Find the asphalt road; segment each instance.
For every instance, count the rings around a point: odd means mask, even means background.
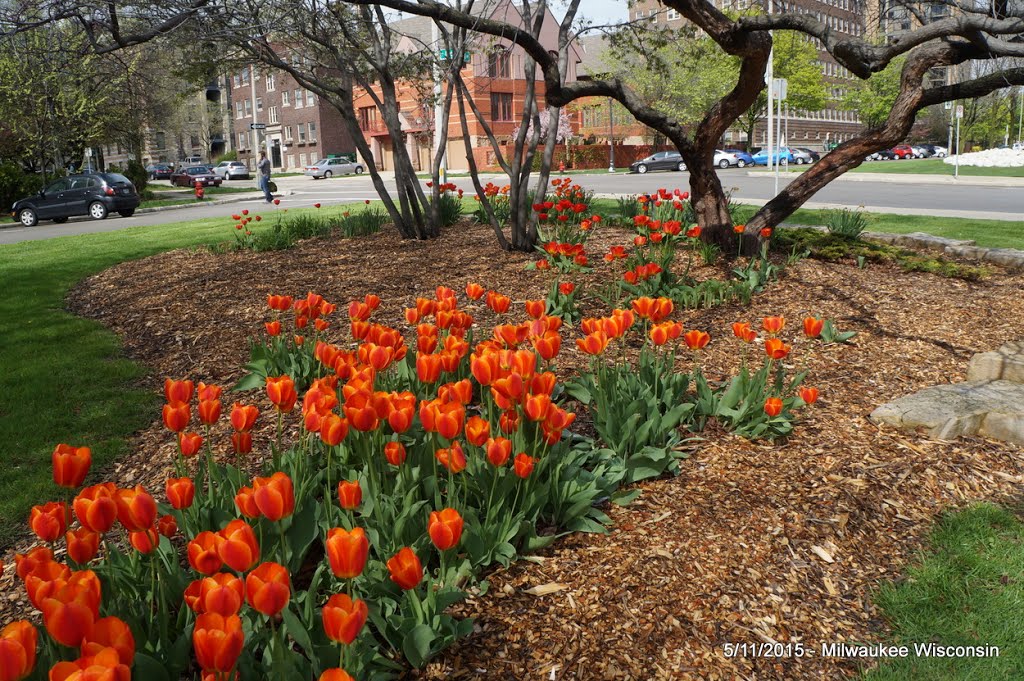
[[[835,181],[812,198],[807,207],[863,206],[867,210],[878,212],[1010,220],[1024,220],[1024,187],[1005,187],[895,183],[865,178],[865,181]],[[238,202],[216,205],[204,204],[150,213],[139,213],[129,219],[114,216],[102,221],[76,218],[62,225],[45,222],[29,229],[5,222],[0,225],[0,245],[86,233],[114,231],[134,226],[157,225],[204,218],[229,216],[243,208],[263,208],[265,204],[259,195]],[[282,193],[281,206],[306,207],[318,202],[324,205],[377,199],[369,176],[362,175],[316,180],[302,176],[275,179]],[[601,194],[632,194],[652,191],[659,187],[688,189],[688,173],[658,172],[641,176],[622,173],[577,174],[573,180]],[[770,176],[750,176],[747,170],[731,169],[719,172],[723,185],[739,202],[762,203],[774,196],[774,178]],[[472,194],[473,188],[469,178],[461,177],[452,180]],[[782,175],[780,187],[793,179]],[[246,181],[232,181],[231,186],[245,186]],[[501,182],[501,176],[486,176],[494,181]]]

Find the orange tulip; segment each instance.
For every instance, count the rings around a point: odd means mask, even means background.
[[[531,318],[538,319],[546,315],[547,307],[546,299],[538,299],[536,300],[529,300],[525,301],[525,308],[526,314]]]
[[[495,313],[502,314],[508,311],[511,302],[511,298],[492,291],[487,292],[486,302],[487,306],[492,309]]]
[[[560,334],[556,331],[547,331],[543,335],[531,337],[531,343],[539,356],[546,361],[550,361],[560,353],[562,339]]]
[[[514,411],[505,411],[499,418],[499,426],[503,433],[510,434],[516,432],[519,426],[519,416],[517,412],[513,410]]]
[[[410,547],[404,547],[395,555],[386,562],[390,579],[402,589],[407,590],[416,588],[423,578],[423,567],[418,557]]]
[[[337,446],[344,440],[348,433],[348,422],[333,412],[325,416],[321,422],[319,431],[320,439],[327,445],[332,447]]]
[[[76,448],[66,444],[58,444],[51,455],[54,482],[60,486],[72,489],[79,487],[88,473],[92,460],[90,447],[80,447]]]
[[[118,490],[115,499],[117,506],[117,517],[126,530],[133,532],[143,531],[154,526],[157,513],[156,503],[152,496],[147,493],[141,485],[137,485],[134,489],[124,489]]]
[[[785,318],[781,316],[770,316],[763,319],[762,324],[765,331],[774,334],[782,330],[785,324]]]
[[[96,655],[83,655],[73,662],[63,661],[59,662],[51,668],[49,675],[50,681],[129,681],[131,676],[130,666],[121,662],[117,650],[113,648],[102,648]]]
[[[803,324],[804,334],[809,337],[814,338],[820,336],[824,325],[824,320],[811,316],[803,319]]]
[[[277,472],[267,478],[256,477],[253,482],[253,499],[260,513],[272,521],[277,521],[292,514],[294,510],[295,502],[292,480],[288,475],[282,472]]]
[[[536,459],[528,455],[524,452],[519,452],[514,459],[514,471],[517,476],[524,479],[528,477],[532,473],[536,460]]]
[[[280,335],[282,330],[282,325],[280,321],[277,320],[269,322],[265,322],[265,329],[267,334],[272,337],[276,337]]]
[[[89,633],[82,642],[80,650],[83,656],[96,656],[105,649],[112,648],[117,652],[120,663],[126,665],[131,665],[134,659],[135,651],[135,640],[130,628],[125,622],[116,617],[111,616],[97,620]]]
[[[331,640],[348,645],[354,641],[365,624],[368,614],[368,608],[365,602],[359,599],[353,601],[348,594],[334,594],[325,605],[322,611],[322,617],[325,633]]]
[[[234,432],[231,437],[232,447],[235,454],[246,454],[252,452],[252,437],[250,432]]]
[[[220,558],[228,567],[237,572],[245,572],[252,568],[260,558],[260,548],[253,528],[242,519],[231,520],[218,534],[224,540],[217,544],[217,551]]]
[[[435,450],[435,458],[447,469],[454,474],[463,471],[466,467],[467,461],[461,446],[456,442],[449,448],[443,448]]]
[[[360,504],[362,500],[362,491],[358,480],[354,481],[342,480],[338,486],[338,496],[341,507],[347,510],[355,510]]]
[[[467,297],[473,300],[478,300],[485,294],[485,289],[480,285],[476,283],[469,283],[465,290]]]
[[[395,433],[402,433],[408,430],[412,425],[416,412],[415,408],[416,398],[414,394],[410,392],[404,392],[402,393],[392,393],[390,397],[390,410],[387,416],[388,424]]]
[[[76,517],[83,526],[101,534],[108,532],[117,519],[116,487],[109,483],[84,488],[76,497],[73,502],[73,506]]]
[[[168,403],[177,402],[187,403],[191,401],[194,389],[194,383],[190,380],[174,380],[166,377],[164,386],[165,398]]]
[[[742,234],[745,231],[746,227],[744,224],[737,224],[739,225],[734,225],[733,229],[734,233],[738,234]]]
[[[752,342],[756,337],[757,334],[751,328],[749,323],[745,322],[736,322],[732,324],[734,336],[748,343]]]
[[[350,531],[339,528],[334,528],[329,531],[325,544],[327,555],[332,572],[336,577],[344,579],[351,579],[361,574],[367,561],[369,550],[369,542],[362,528],[357,527]]]
[[[189,457],[196,455],[201,449],[203,443],[203,439],[198,433],[183,433],[178,434],[178,443],[182,456]]]
[[[191,418],[190,407],[187,402],[173,402],[164,405],[162,414],[165,427],[169,430],[173,432],[179,433],[185,430],[189,423]]]
[[[38,633],[35,627],[29,622],[25,620],[11,622],[0,631],[0,681],[19,681],[29,675],[35,666],[38,641]]]
[[[65,565],[50,560],[36,563],[26,574],[24,578],[26,592],[30,601],[37,609],[41,608],[41,601],[70,579],[72,571]]]
[[[139,553],[148,554],[158,547],[160,535],[154,527],[143,531],[129,532],[129,540],[131,544]]]
[[[463,518],[454,508],[446,508],[439,511],[431,512],[428,522],[428,533],[433,543],[441,552],[454,547],[459,543],[463,529]]]
[[[210,577],[199,580],[199,593],[198,602],[201,612],[211,612],[227,617],[238,614],[244,600],[244,585],[241,579],[229,573],[218,573]]]
[[[36,567],[43,564],[53,563],[54,555],[52,551],[49,547],[41,546],[33,549],[24,554],[15,554],[16,574],[20,579],[25,580],[26,576]]]
[[[246,486],[241,488],[235,496],[235,503],[240,512],[245,516],[249,518],[257,518],[260,514],[259,508],[256,505],[253,496],[253,491],[251,487]]]
[[[192,540],[187,546],[187,556],[191,567],[201,574],[212,575],[221,569],[223,561],[219,553],[220,546],[224,541],[223,537],[210,531],[203,531]]]
[[[544,420],[548,412],[552,406],[552,402],[550,396],[546,394],[528,395],[524,403],[524,412],[528,419],[535,422]]]
[[[40,608],[43,614],[45,627],[52,638],[64,646],[78,647],[91,630],[98,616],[98,609],[100,597],[98,581],[90,570],[82,573],[74,573],[69,581],[41,600]]]
[[[766,399],[763,409],[767,415],[774,418],[782,412],[783,407],[783,403],[781,399],[777,397],[771,397]]]
[[[258,410],[255,406],[249,405],[243,405],[237,402],[233,404],[230,416],[231,425],[234,430],[240,432],[249,432],[254,425],[258,415]]]
[[[507,462],[511,454],[512,442],[504,437],[488,439],[486,446],[486,455],[489,462],[496,467],[501,467]]]
[[[602,331],[597,331],[586,336],[582,339],[577,339],[576,343],[580,351],[586,354],[595,356],[603,354],[608,344],[609,340],[608,336]]]
[[[51,543],[57,540],[67,530],[67,508],[64,502],[49,502],[45,504],[32,507],[30,514],[29,524],[33,532],[44,542]]]
[[[813,387],[801,387],[799,390],[799,394],[804,403],[808,405],[812,404],[818,400],[819,393],[818,389]]]
[[[266,380],[266,390],[270,400],[278,411],[288,413],[292,411],[297,400],[297,394],[293,380],[290,376],[285,375],[276,377],[268,377]]]
[[[97,555],[99,545],[100,535],[85,527],[81,527],[77,529],[67,531],[65,535],[68,556],[76,563],[83,564],[90,562]]]
[[[290,597],[290,585],[288,571],[284,566],[271,562],[265,562],[249,573],[246,579],[245,588],[248,601],[251,607],[262,614],[273,617],[278,614],[287,604]]]
[[[324,671],[318,679],[318,681],[355,681],[355,679],[342,669],[338,668],[332,668]]]
[[[198,664],[205,671],[228,673],[233,669],[244,645],[244,635],[240,618],[236,615],[225,617],[217,613],[204,613],[197,617],[193,631],[193,646]]]
[[[459,403],[453,401],[435,408],[435,414],[436,432],[446,439],[451,440],[458,436],[464,426],[465,408]]]
[[[465,428],[466,439],[474,446],[483,446],[489,437],[490,423],[479,416],[473,416],[466,421]]]
[[[367,390],[358,390],[346,396],[343,410],[350,426],[361,432],[375,431],[380,424],[380,418],[373,404],[373,394]]]
[[[389,464],[396,466],[400,466],[406,460],[406,451],[404,445],[399,442],[389,442],[385,444],[384,451],[385,457]]]
[[[166,496],[173,509],[180,510],[187,509],[193,504],[195,492],[195,487],[193,481],[188,477],[183,477],[179,478],[168,478],[166,482]]]
[[[211,426],[216,424],[220,417],[222,409],[222,404],[220,400],[204,400],[199,402],[198,411],[200,422],[207,426]]]
[[[416,358],[416,365],[417,377],[421,383],[431,384],[436,383],[440,378],[441,368],[441,359],[439,355],[433,354],[418,354]]]
[[[698,350],[703,348],[710,342],[710,335],[704,331],[692,330],[682,335],[684,341],[689,349],[694,350]]]
[[[156,528],[158,533],[163,536],[170,538],[174,537],[178,531],[177,521],[174,515],[162,515],[157,521]]]
[[[772,360],[780,360],[784,358],[789,354],[791,347],[778,338],[771,338],[765,341],[765,352]]]

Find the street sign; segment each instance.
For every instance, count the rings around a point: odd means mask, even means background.
[[[439,58],[442,60],[448,60],[455,59],[455,50],[441,49],[439,51]],[[470,63],[471,55],[469,51],[464,51],[463,58],[465,63]]]
[[[944,106],[945,110],[949,110],[953,108],[953,104],[951,100],[947,100],[944,104]]]
[[[773,87],[773,98],[780,100],[787,100],[788,80],[783,78],[773,79],[774,84]]]
[[[267,124],[265,123],[251,123],[250,125],[250,129],[255,130],[262,130],[267,128]]]
[[[961,119],[964,117],[964,106],[962,105],[957,105],[956,110],[956,118]]]

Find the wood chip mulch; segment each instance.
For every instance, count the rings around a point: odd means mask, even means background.
[[[731,306],[677,314],[686,327],[707,330],[714,336],[703,361],[709,376],[725,376],[740,363],[729,323],[785,314],[793,337],[807,313],[833,318],[841,329],[860,333],[851,345],[826,346],[797,339],[791,361],[810,370],[808,383],[821,389],[822,399],[802,416],[791,437],[777,444],[750,441],[709,428],[677,478],[644,482],[642,495],[629,507],[608,509],[614,523],[607,535],[568,535],[542,554],[489,575],[490,591],[459,606],[459,613],[477,617],[477,633],[446,652],[421,675],[430,679],[830,679],[850,676],[859,669],[857,661],[820,658],[817,647],[824,642],[884,640],[886,627],[871,599],[881,583],[899,578],[939,512],[981,500],[1008,502],[1021,491],[1022,449],[983,439],[938,442],[874,426],[865,417],[877,405],[929,385],[963,380],[970,355],[1024,337],[1024,276],[1000,272],[980,283],[969,283],[885,267],[803,261],[791,267],[747,308]],[[403,308],[441,283],[459,290],[470,280],[511,295],[515,302],[544,296],[554,275],[522,270],[532,256],[499,252],[488,229],[461,224],[433,242],[402,242],[388,232],[352,241],[311,240],[285,252],[216,254],[203,250],[180,250],[118,265],[79,284],[66,302],[74,313],[100,320],[121,336],[128,354],[151,367],[150,387],[158,392],[166,375],[230,385],[247,359],[247,337],[262,325],[267,294],[316,292],[341,305],[370,291],[383,297],[381,322],[400,325]],[[161,490],[172,446],[158,421],[134,437],[133,455],[118,463],[112,474],[121,484],[140,482]],[[808,658],[725,656],[724,643],[801,642],[813,653]],[[10,593],[10,567],[0,585],[0,622],[8,621],[26,606]],[[587,248],[595,262],[610,244],[626,243],[626,232],[604,227]],[[562,364],[569,370],[584,364],[567,333]],[[592,274],[571,277],[578,282],[607,280],[609,268],[599,261]],[[489,330],[495,319],[483,306],[472,308],[481,329]],[[596,299],[584,310],[593,316],[604,311]],[[526,593],[541,585],[547,595]]]

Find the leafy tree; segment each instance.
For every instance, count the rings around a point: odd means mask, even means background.
[[[900,92],[900,79],[906,58],[897,58],[881,71],[873,74],[870,78],[864,81],[858,81],[849,87],[842,103],[846,109],[856,111],[864,124],[869,127],[877,127],[884,124]]]

